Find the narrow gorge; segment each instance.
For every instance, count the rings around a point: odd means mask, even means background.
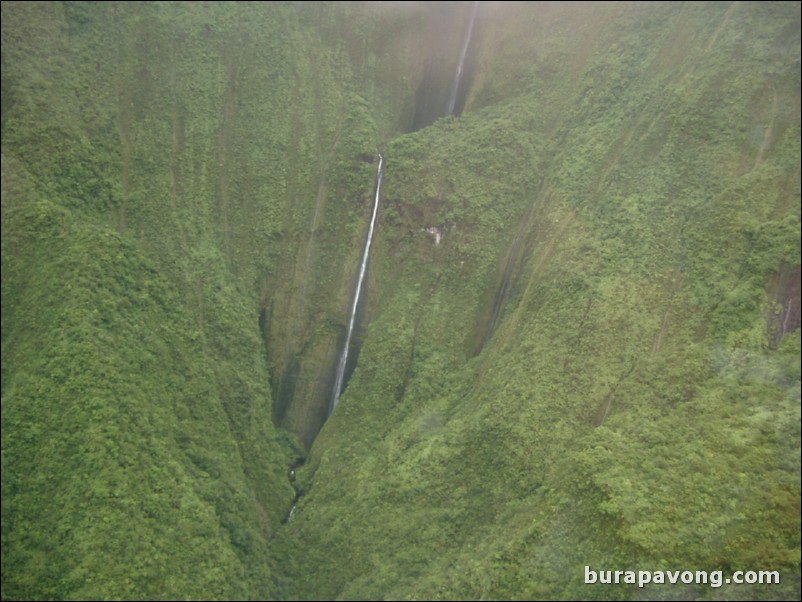
[[[2,599],[21,599],[548,599],[800,599],[800,4],[796,2],[601,3],[479,2],[2,2]],[[689,571],[695,578],[683,583],[589,583],[586,571]],[[736,571],[760,571],[773,582],[727,583]]]

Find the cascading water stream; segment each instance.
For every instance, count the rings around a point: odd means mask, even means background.
[[[468,28],[461,51],[456,74],[453,83],[447,111],[445,115],[449,116],[453,114],[456,104],[457,96],[463,73],[467,54],[471,39],[475,21],[478,10],[479,0],[474,2],[471,14]]]
[[[380,153],[377,174],[373,210],[365,246],[362,257],[357,283],[350,314],[346,339],[339,361],[334,385],[328,411],[329,416],[337,405],[344,383],[344,378],[355,321],[357,309],[361,294],[363,282],[366,271],[374,230],[378,207],[381,187],[384,172],[383,157]]]
[[[358,307],[361,299],[362,289],[367,268],[377,215],[384,170],[384,157],[379,154],[372,214],[366,241],[361,260],[358,277],[350,312],[345,342],[338,361],[334,384],[328,406],[327,416],[331,415],[337,405],[345,384],[345,377]],[[455,109],[464,71],[468,51],[471,41],[480,1],[476,0],[472,8],[467,30],[461,50],[448,104],[447,116],[453,115]],[[286,524],[291,521],[301,497],[305,493],[295,485],[295,467],[303,463],[303,459],[289,466],[288,479],[297,493],[283,522]],[[499,312],[500,300],[504,295],[506,284],[506,277],[494,309],[491,323],[482,346],[492,334],[494,324]]]

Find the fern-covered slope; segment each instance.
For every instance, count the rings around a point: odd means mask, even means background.
[[[3,3],[2,22],[2,581],[4,598],[562,599],[799,597],[800,360],[799,313],[800,16],[798,3],[479,3],[462,116],[430,123],[449,85],[472,3]],[[353,375],[334,415],[322,426],[369,213],[376,152],[383,149],[387,168]],[[584,566],[600,569],[779,570],[783,583],[771,586],[585,586]],[[312,446],[294,484],[304,493],[289,523],[282,524],[293,497],[286,466]]]

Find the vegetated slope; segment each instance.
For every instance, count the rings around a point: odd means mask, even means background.
[[[422,4],[396,5],[390,10],[362,3],[3,3],[2,128],[3,210],[3,597],[264,597],[270,587],[272,538],[295,493],[285,479],[287,463],[312,440],[325,419],[332,370],[345,324],[372,186],[374,157],[381,140],[412,123],[417,80],[428,56],[417,40],[433,27]],[[289,431],[279,436],[271,421]]]
[[[6,598],[527,597],[799,596],[799,3],[607,4],[482,3],[477,22],[472,91],[464,115],[394,139],[435,112],[449,59],[431,59],[430,49],[460,48],[459,27],[450,28],[448,44],[436,36],[449,7],[412,3],[3,3],[2,88],[2,588]],[[387,175],[371,267],[358,368],[298,480],[306,493],[289,525],[280,526],[293,494],[284,475],[292,444],[271,425],[271,418],[310,444],[322,422],[327,380],[345,324],[368,213],[377,146],[386,141]],[[778,569],[784,573],[781,587],[631,591],[581,585],[586,563],[596,568]]]
[[[301,242],[308,239],[323,172],[336,199],[332,232],[351,231],[357,249],[361,219],[358,196],[371,188],[372,167],[357,157],[375,150],[377,136],[363,99],[356,97],[348,53],[324,47],[312,27],[317,9],[273,4],[188,4],[8,3],[3,3],[2,126],[2,406],[3,467],[2,572],[4,598],[263,598],[269,596],[275,563],[273,538],[295,494],[285,478],[293,439],[275,431],[269,377],[274,353],[259,335],[260,309],[282,302]],[[351,237],[325,255],[339,270],[352,247]],[[330,274],[330,297],[349,286]]]
[[[244,597],[267,594],[270,587],[270,538],[293,494],[284,478],[283,457],[273,425],[254,301],[241,294],[226,264],[224,228],[217,229],[213,215],[225,214],[224,130],[214,112],[224,106],[223,73],[175,73],[194,61],[191,35],[180,49],[163,47],[177,40],[166,35],[157,8],[97,7],[80,4],[3,4],[3,407],[3,596],[11,599]],[[159,78],[172,75],[178,82],[168,91]],[[196,87],[198,94],[181,96],[181,86]]]
[[[295,550],[284,595],[305,599],[652,598],[786,597],[799,595],[800,388],[798,315],[800,110],[799,5],[795,3],[511,5],[483,7],[477,31],[479,67],[465,115],[390,141],[386,150],[387,173],[369,287],[375,309],[352,381],[320,435],[300,479],[306,494],[285,532],[288,554]],[[771,586],[608,586],[583,584],[585,565],[594,569],[747,570],[778,569],[783,583]]]

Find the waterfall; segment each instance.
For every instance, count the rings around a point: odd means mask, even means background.
[[[383,163],[383,157],[380,153],[377,171],[373,210],[365,246],[362,257],[357,283],[350,314],[346,339],[338,364],[334,386],[329,406],[329,415],[336,406],[343,387],[343,383],[355,321],[358,304],[360,299],[363,282],[366,271],[378,208],[381,185],[384,172]]]
[[[457,69],[453,83],[447,111],[446,115],[449,116],[453,114],[455,108],[458,92],[462,77],[463,72],[468,49],[471,39],[479,3],[478,0],[475,0],[471,14],[468,28],[461,51]]]

